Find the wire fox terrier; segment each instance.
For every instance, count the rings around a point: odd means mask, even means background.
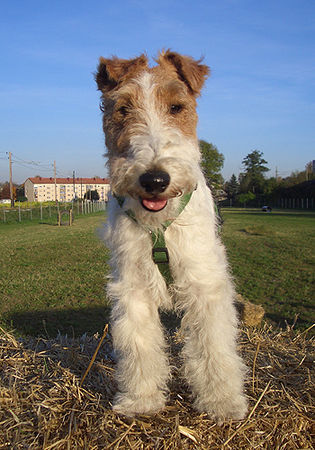
[[[213,199],[200,167],[200,154],[196,132],[197,119],[196,100],[209,73],[208,67],[193,59],[168,50],[159,54],[156,66],[149,68],[146,56],[142,55],[136,59],[101,58],[96,75],[96,82],[102,94],[100,107],[103,113],[103,127],[105,134],[112,195],[109,201],[105,239],[111,252],[111,275],[107,293],[112,302],[112,337],[118,357],[116,376],[119,391],[115,396],[113,410],[129,416],[139,413],[154,413],[164,407],[167,395],[167,384],[170,374],[163,329],[159,316],[159,309],[166,310],[173,308],[182,315],[184,373],[194,395],[196,409],[219,421],[226,418],[241,419],[247,412],[247,403],[243,391],[244,365],[236,350],[237,318],[234,303],[234,292],[228,270],[224,248],[216,232],[216,216]]]

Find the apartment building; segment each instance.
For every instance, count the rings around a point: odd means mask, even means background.
[[[56,183],[54,177],[47,178],[38,176],[29,178],[24,182],[25,195],[29,201],[36,201],[40,202],[49,201],[55,201],[56,199],[61,202],[68,202],[74,199],[83,199],[86,192],[95,190],[99,193],[100,200],[107,201],[110,188],[108,179],[95,177],[93,178],[56,178]]]

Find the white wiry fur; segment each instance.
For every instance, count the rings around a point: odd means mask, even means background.
[[[234,292],[228,271],[225,251],[216,232],[216,219],[213,200],[199,165],[200,155],[196,137],[184,135],[179,127],[173,127],[165,120],[153,93],[157,82],[148,70],[136,75],[133,82],[141,92],[142,105],[139,122],[130,137],[127,157],[120,158],[118,166],[112,173],[112,191],[126,198],[122,208],[113,195],[109,201],[106,241],[111,251],[111,277],[108,286],[108,294],[112,303],[112,335],[118,358],[116,373],[119,391],[115,396],[113,409],[128,416],[140,413],[152,413],[162,409],[167,398],[167,384],[170,373],[163,330],[159,316],[159,309],[174,309],[182,315],[182,329],[185,339],[183,351],[185,374],[194,396],[196,409],[219,421],[226,418],[241,419],[247,412],[247,403],[243,392],[244,364],[236,352],[237,320],[234,305]],[[166,220],[175,217],[180,195],[193,191],[192,197],[185,209],[166,230],[165,239],[170,257],[170,266],[175,285],[169,291],[157,266],[152,259],[152,242],[146,227],[157,228]],[[154,168],[168,172],[171,180],[165,194],[169,201],[161,212],[151,212],[144,209],[139,201],[139,197],[143,197],[143,189],[139,184],[139,175]],[[124,213],[130,208],[137,218],[137,223]],[[119,89],[114,93],[118,98],[121,93]],[[114,168],[116,156],[112,157]]]

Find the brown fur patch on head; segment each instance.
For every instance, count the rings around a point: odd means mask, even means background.
[[[103,116],[103,127],[105,135],[105,139],[109,158],[113,155],[126,155],[129,148],[130,140],[131,136],[139,133],[139,128],[143,123],[140,112],[143,108],[141,90],[138,85],[134,80],[130,79],[127,83],[123,83],[113,90],[103,95],[103,102],[102,106]]]
[[[103,113],[103,126],[109,159],[116,157],[127,157],[132,137],[147,133],[152,117],[164,127],[181,131],[183,135],[190,139],[196,140],[197,115],[196,110],[196,99],[209,72],[209,68],[190,57],[167,50],[159,55],[156,66],[149,68],[146,56],[142,55],[137,58],[127,60],[114,57],[110,59],[100,58],[96,80],[99,89],[102,93],[101,109]],[[152,84],[142,84],[143,72],[148,72]]]
[[[199,96],[203,85],[206,79],[210,74],[210,70],[208,66],[201,64],[202,60],[195,60],[191,57],[178,54],[178,53],[168,50],[161,53],[158,57],[157,61],[161,66],[166,65],[171,66],[176,73],[179,79],[185,83],[190,93],[197,97]]]
[[[120,59],[114,56],[114,57],[110,59],[100,58],[98,68],[95,77],[98,89],[104,93],[109,91],[113,89],[130,78],[134,76],[141,71],[147,68],[148,64],[147,57],[143,54],[138,57],[133,59]]]
[[[157,108],[160,110],[162,119],[169,127],[179,129],[186,136],[195,138],[196,136],[197,115],[196,110],[196,100],[194,96],[188,94],[186,85],[175,76],[173,71],[169,70],[169,68],[164,66],[156,66],[154,73],[154,78],[157,86],[155,92]]]

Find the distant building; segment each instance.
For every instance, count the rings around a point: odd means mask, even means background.
[[[40,202],[57,200],[61,202],[67,202],[71,201],[75,198],[83,199],[86,192],[95,190],[99,193],[100,200],[107,201],[110,188],[108,179],[104,178],[76,178],[74,179],[70,177],[66,178],[56,178],[56,187],[55,184],[55,179],[52,177],[49,178],[45,177],[31,177],[26,180],[24,184],[25,191],[25,195],[28,201],[36,201]]]

